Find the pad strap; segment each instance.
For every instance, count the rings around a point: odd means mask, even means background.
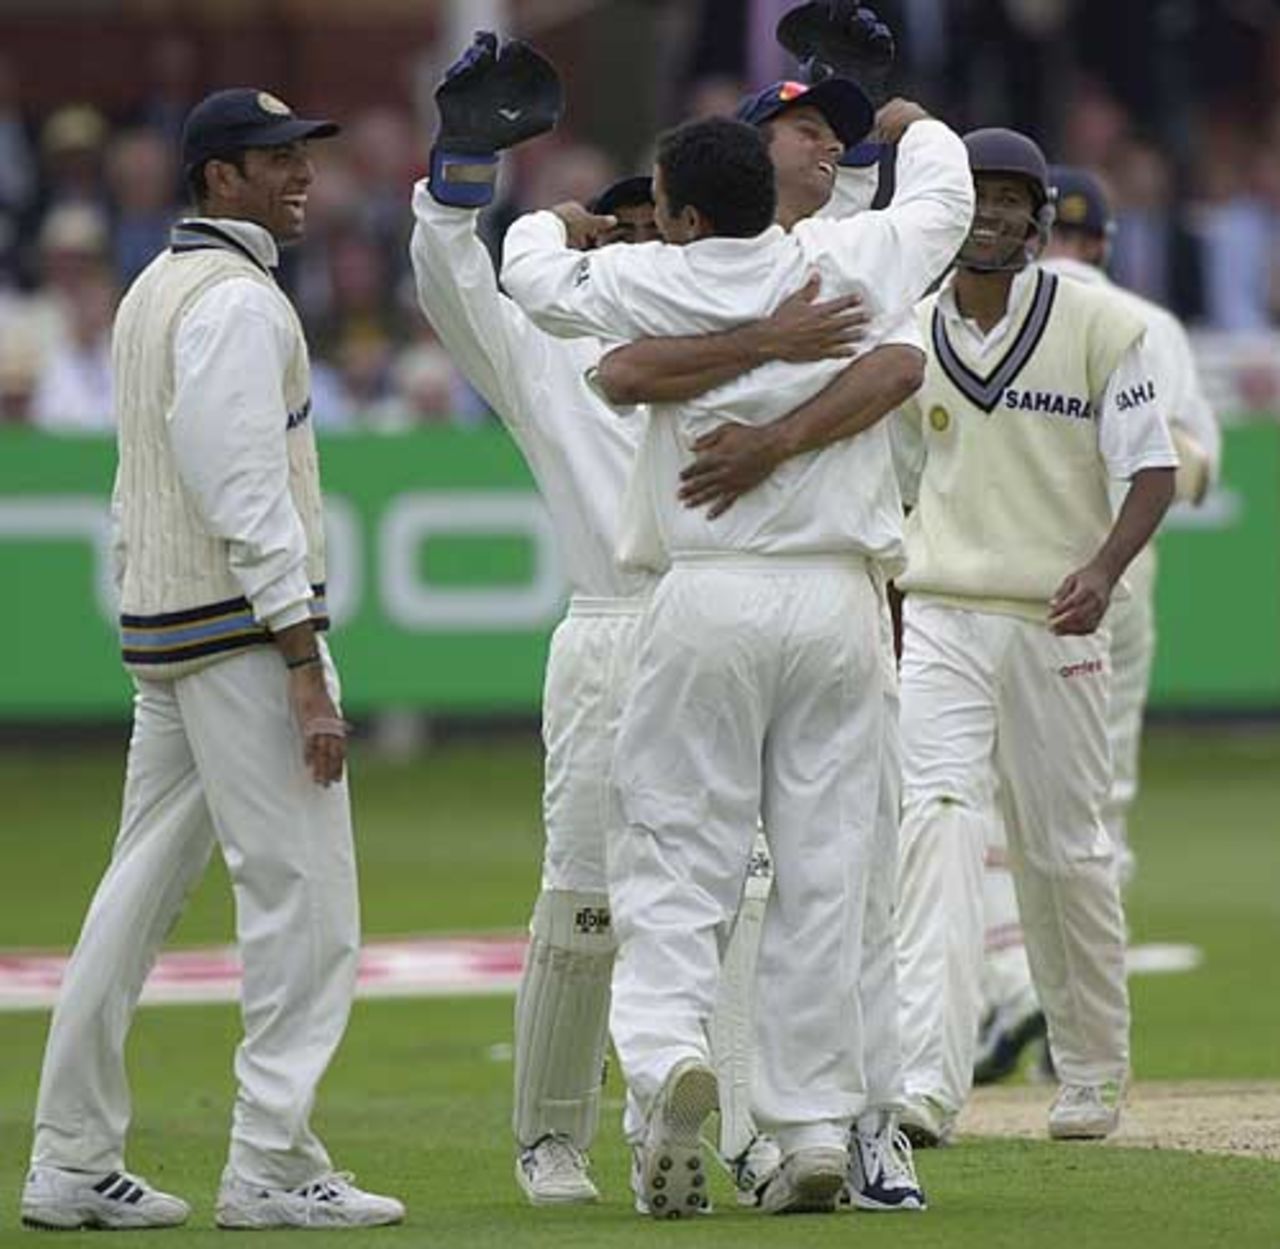
[[[488,205],[493,199],[499,159],[495,153],[455,153],[433,146],[430,159],[429,191],[437,201],[448,206],[464,208],[480,208]]]

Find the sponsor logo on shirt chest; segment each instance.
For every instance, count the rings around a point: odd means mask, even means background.
[[[1005,390],[1003,398],[1006,409],[1087,420],[1092,419],[1094,414],[1092,405],[1088,399],[1056,392],[1036,390],[1024,390],[1010,387]]]

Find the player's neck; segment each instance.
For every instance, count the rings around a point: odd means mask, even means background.
[[[800,221],[814,215],[816,208],[811,204],[792,203],[780,196],[777,205],[774,222],[788,232]]]
[[[1010,292],[1016,273],[1012,271],[982,272],[958,267],[953,288],[957,307],[962,316],[976,322],[984,333],[989,333],[1007,314]]]

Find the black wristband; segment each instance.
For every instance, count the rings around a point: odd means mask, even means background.
[[[299,658],[285,660],[286,669],[292,670],[299,669],[314,664],[322,664],[321,656],[317,651],[310,654]]]

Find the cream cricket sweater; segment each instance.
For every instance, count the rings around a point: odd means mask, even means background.
[[[906,522],[907,571],[898,581],[902,589],[974,609],[1044,619],[1047,603],[1065,576],[1092,559],[1110,531],[1109,465],[1100,443],[1100,418],[1123,422],[1127,412],[1143,409],[1143,423],[1154,418],[1154,388],[1136,384],[1132,394],[1107,392],[1113,373],[1144,335],[1143,321],[1106,293],[1034,268],[1018,278],[1011,291],[1009,332],[1000,352],[980,363],[968,336],[956,332],[954,302],[949,287],[919,304],[920,325],[930,346],[924,385],[901,415],[909,434],[922,441],[924,460],[914,507]]]
[[[269,273],[276,254],[270,234],[249,222],[192,220],[175,226],[172,247],[153,261],[130,289],[117,314],[113,344],[119,431],[119,459],[114,504],[121,599],[122,643],[126,666],[136,674],[154,678],[182,675],[247,646],[270,643],[269,626],[280,629],[312,617],[318,627],[325,627],[323,524],[316,448],[309,413],[309,369],[305,340],[296,313]]]

